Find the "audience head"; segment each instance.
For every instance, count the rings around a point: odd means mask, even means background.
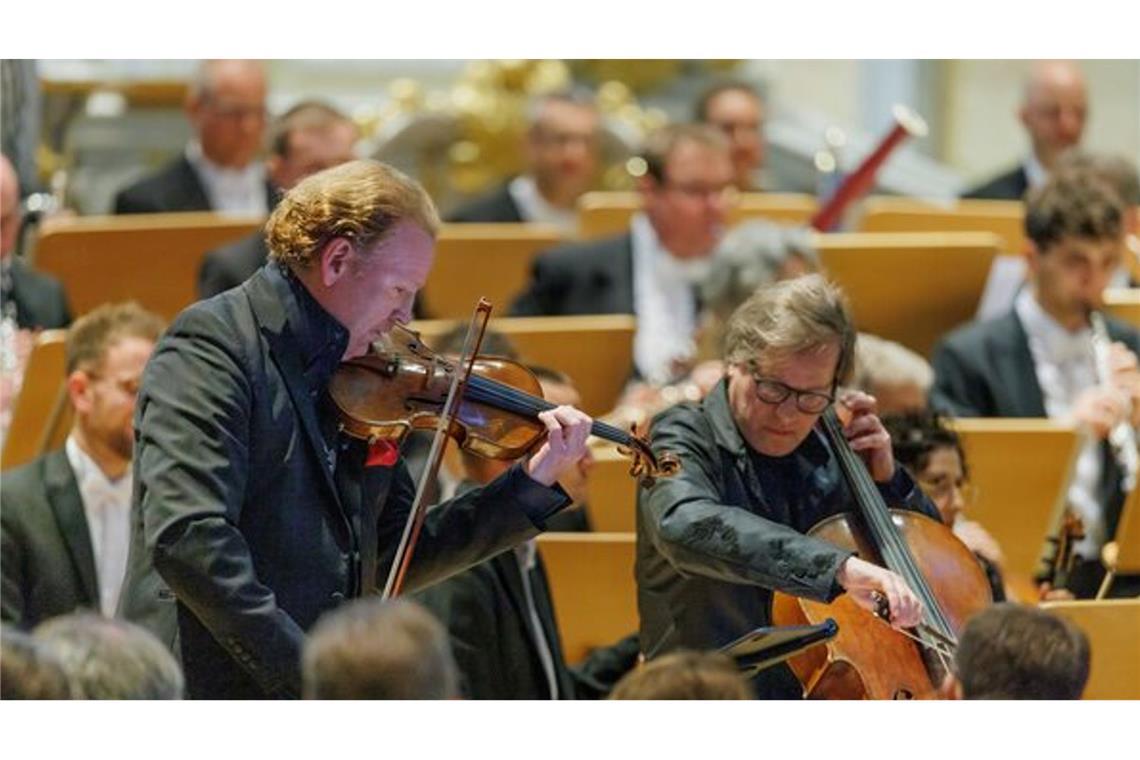
[[[854,371],[851,386],[875,397],[878,403],[878,414],[883,415],[924,410],[927,405],[927,395],[934,379],[933,369],[922,356],[900,344],[870,334],[860,333],[856,342]]]
[[[288,266],[319,303],[350,332],[346,360],[365,354],[371,343],[384,335],[393,325],[410,321],[416,292],[424,285],[434,257],[434,239],[440,224],[434,204],[421,185],[388,165],[372,160],[355,160],[310,175],[288,191],[272,212],[265,228],[270,257]]]
[[[843,293],[820,275],[814,274],[763,286],[733,313],[727,327],[725,342],[729,402],[738,428],[752,449],[769,456],[785,456],[798,448],[833,399],[836,388],[850,375],[856,335]]]
[[[734,178],[727,139],[717,129],[704,125],[670,125],[647,137],[642,155],[646,172],[637,180],[645,211],[662,245],[678,259],[706,259],[711,256],[722,235],[734,188]]]
[[[883,423],[890,435],[895,461],[905,467],[938,509],[944,523],[951,526],[967,506],[969,498],[969,474],[958,434],[948,427],[940,416],[930,411],[912,411],[907,413],[883,415]]]
[[[1056,160],[1062,152],[1080,143],[1088,112],[1087,90],[1084,75],[1074,63],[1065,61],[1040,61],[1033,65],[1026,81],[1019,117],[1030,138],[1035,155],[1046,169],[1052,169]]]
[[[750,85],[741,81],[723,81],[714,84],[703,92],[697,102],[695,110],[695,121],[708,124],[721,130],[731,143],[731,156],[738,189],[745,191],[753,189],[755,183],[753,177],[764,161],[765,147],[763,132],[764,120],[764,105],[758,92]]]
[[[144,369],[164,328],[161,318],[132,302],[100,306],[75,321],[69,330],[66,344],[67,388],[75,414],[74,432],[84,450],[103,466],[116,465],[124,469],[131,459],[133,450],[133,418],[136,398]]]
[[[565,405],[581,408],[581,396],[570,377],[564,373],[554,369],[538,365],[529,365],[529,369],[539,379],[544,399],[556,405]],[[573,470],[568,470],[558,482],[576,505],[585,504],[588,496],[588,484],[589,472],[595,461],[591,452],[588,448]]]
[[[319,101],[304,101],[293,106],[273,124],[270,152],[266,164],[268,174],[274,185],[283,190],[289,190],[302,179],[317,172],[354,159],[354,147],[359,136],[358,129],[352,120],[331,106]]]
[[[34,632],[33,637],[42,648],[58,659],[71,684],[74,699],[152,700],[182,699],[184,690],[184,679],[179,665],[171,653],[147,630],[121,619],[108,618],[88,612],[79,612],[51,619],[39,625]]]
[[[302,663],[304,696],[308,699],[449,699],[458,697],[458,676],[445,629],[422,606],[404,599],[382,601],[378,597],[355,600],[323,616],[305,644]]]
[[[0,634],[0,700],[22,699],[27,700],[54,700],[71,698],[71,688],[64,670],[56,657],[42,648],[31,636],[15,629],[4,626]]]
[[[754,698],[748,684],[727,655],[715,652],[677,651],[652,660],[630,672],[620,680],[609,697],[614,700],[746,700]]]
[[[1000,603],[987,608],[970,619],[960,636],[954,664],[955,675],[949,686],[952,697],[971,699],[1080,699],[1087,682],[1090,665],[1090,647],[1086,635],[1071,622],[1038,608],[1007,603]]]
[[[1069,330],[1085,325],[1089,309],[1099,309],[1103,302],[1103,291],[1122,262],[1124,246],[1123,211],[1121,202],[1112,188],[1094,173],[1079,170],[1054,174],[1042,187],[1032,190],[1027,197],[1025,226],[1029,245],[1028,263],[1035,295],[1042,308]]]
[[[260,62],[248,60],[208,60],[201,63],[189,87],[185,109],[205,157],[215,164],[230,169],[241,169],[253,162],[262,147],[267,119],[266,101],[267,83],[264,68]]]
[[[22,219],[22,210],[20,202],[20,189],[18,176],[8,157],[0,154],[0,260],[7,259],[14,251],[18,242]]]
[[[545,95],[538,98],[531,108],[526,143],[526,148],[529,170],[545,200],[552,205],[563,208],[572,208],[580,195],[591,188],[599,167],[600,145],[600,117],[591,95],[576,90]]]

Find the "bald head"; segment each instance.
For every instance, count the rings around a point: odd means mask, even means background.
[[[1048,169],[1052,169],[1057,158],[1062,152],[1079,144],[1085,125],[1088,108],[1086,82],[1083,74],[1074,63],[1066,61],[1043,61],[1033,64],[1026,82],[1023,102],[1018,115],[1029,134],[1036,157]]]
[[[0,258],[6,258],[13,252],[18,237],[21,219],[20,208],[20,191],[18,177],[12,165],[6,156],[0,155]]]
[[[258,61],[242,60],[212,60],[201,63],[187,95],[186,111],[206,157],[214,163],[227,168],[240,169],[252,163],[263,144],[266,126],[266,108],[267,82],[263,66]]]

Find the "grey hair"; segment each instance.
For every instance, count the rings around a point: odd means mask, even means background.
[[[226,63],[225,60],[207,59],[201,61],[195,70],[193,75],[188,83],[188,96],[192,99],[197,100],[208,99],[213,93],[215,86],[215,69],[221,64]],[[258,67],[265,74],[265,66],[259,61],[246,61]]]
[[[724,320],[758,288],[777,280],[782,266],[792,258],[800,257],[812,271],[819,269],[819,257],[810,231],[804,228],[783,226],[762,220],[751,220],[733,227],[723,238],[716,251],[709,276],[701,284],[701,298],[708,308]]]
[[[184,676],[172,653],[147,630],[124,620],[108,618],[89,612],[79,612],[51,619],[36,628],[32,637],[59,661],[72,686],[73,698],[115,700],[173,700],[182,698],[184,690]]]
[[[527,103],[526,115],[528,131],[535,129],[541,120],[546,106],[552,103],[564,103],[570,105],[597,110],[597,103],[594,93],[587,89],[579,86],[575,86],[546,93],[533,98]]]
[[[868,333],[859,333],[856,345],[854,370],[851,385],[857,389],[870,393],[879,385],[915,384],[926,393],[934,383],[934,373],[932,367],[922,356],[900,344]]]

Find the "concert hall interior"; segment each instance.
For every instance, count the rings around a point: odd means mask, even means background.
[[[75,60],[1,60],[0,487],[3,699],[705,700],[709,699],[1140,700],[1140,60],[849,59]]]

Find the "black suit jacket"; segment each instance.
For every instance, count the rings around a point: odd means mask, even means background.
[[[1023,166],[1020,165],[1008,171],[967,192],[963,197],[973,199],[1022,200],[1028,188],[1028,180]]]
[[[629,233],[617,237],[562,246],[540,254],[533,263],[530,283],[525,291],[519,295],[511,306],[510,314],[514,316],[549,316],[624,313],[634,314],[632,237]]]
[[[2,620],[29,630],[43,620],[82,608],[99,611],[99,591],[93,551],[82,499],[65,450],[60,449],[4,474],[0,502],[2,589]]]
[[[312,367],[303,366],[297,295],[278,267],[266,266],[240,287],[185,309],[162,338],[145,372],[136,410],[137,439],[131,551],[120,613],[152,630],[181,654],[189,695],[214,698],[296,696],[300,691],[300,656],[304,633],[325,612],[348,598],[375,592],[384,582],[414,494],[414,485],[402,460],[367,466],[367,444],[336,434],[323,391],[310,385]],[[430,584],[536,535],[546,516],[569,503],[563,491],[539,486],[517,466],[491,484],[430,511],[405,585],[408,592]]]
[[[507,551],[418,594],[417,599],[436,615],[448,630],[452,648],[460,673],[463,696],[474,699],[550,699],[550,689],[532,630],[523,584],[522,569],[513,551]],[[574,697],[574,682],[564,660],[548,584],[541,558],[536,556],[536,566],[528,572],[537,614],[552,656],[559,698],[570,699]]]
[[[932,361],[936,378],[930,394],[930,407],[955,416],[966,417],[1047,417],[1044,399],[1037,377],[1025,330],[1014,310],[1005,315],[988,321],[971,323],[953,331],[936,346]],[[1099,490],[1101,503],[1105,505],[1106,528],[1109,536],[1114,534],[1123,501],[1119,492],[1119,470],[1105,443],[1103,447],[1104,466]],[[1124,343],[1133,353],[1140,355],[1140,333],[1130,326],[1111,317],[1105,317],[1110,339]]]
[[[13,258],[8,265],[11,278],[11,291],[4,293],[4,300],[11,298],[15,304],[18,327],[30,329],[49,329],[64,328],[70,325],[72,318],[67,297],[61,283],[52,276],[31,269],[21,259]]]
[[[196,211],[211,211],[212,207],[198,173],[184,155],[179,156],[154,174],[143,178],[119,192],[115,197],[114,214],[158,213]],[[272,209],[276,203],[277,194],[271,183],[265,182],[267,208]]]
[[[488,193],[476,198],[452,212],[447,219],[448,222],[462,223],[475,222],[498,222],[519,223],[524,221],[521,213],[510,191],[507,183]]]
[[[267,261],[268,249],[263,232],[259,231],[242,239],[207,253],[204,257],[199,269],[198,280],[198,295],[200,299],[205,299],[239,285],[251,276]]]

